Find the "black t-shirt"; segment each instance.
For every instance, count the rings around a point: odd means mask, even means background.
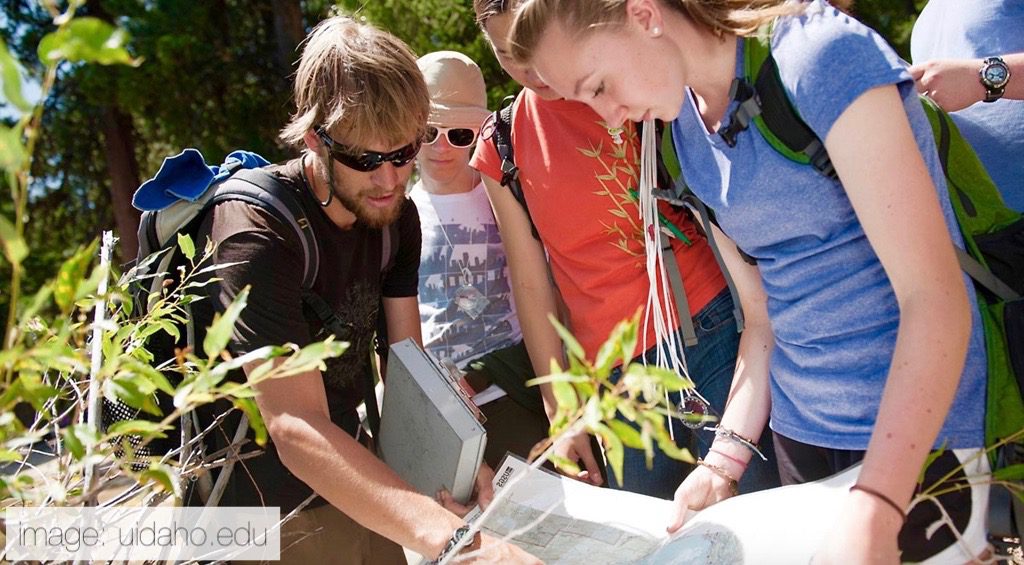
[[[409,297],[417,294],[421,238],[418,214],[412,200],[405,200],[391,244],[397,247],[391,266],[382,274],[383,232],[359,222],[347,229],[339,229],[324,212],[302,179],[299,159],[266,169],[298,194],[319,247],[319,272],[312,289],[331,307],[347,331],[337,339],[351,343],[343,356],[327,360],[323,378],[331,420],[350,433],[354,433],[356,407],[365,397],[365,383],[382,297]],[[263,209],[244,202],[230,201],[218,204],[201,224],[195,244],[201,248],[208,237],[217,243],[214,264],[235,264],[217,270],[215,276],[222,279],[201,289],[206,298],[196,304],[195,320],[211,320],[214,310],[222,312],[245,286],[250,286],[248,301],[238,320],[228,349],[237,356],[268,345],[292,343],[302,346],[328,337],[315,315],[302,305],[304,253],[296,231]],[[311,490],[291,475],[280,462],[272,445],[264,455],[238,463],[221,505],[253,505],[281,506],[284,513],[307,497]],[[224,440],[233,433],[233,426],[225,426]],[[253,488],[260,487],[262,498]]]

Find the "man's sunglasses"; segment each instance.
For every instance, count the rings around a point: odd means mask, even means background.
[[[446,135],[449,144],[455,148],[465,148],[469,147],[475,142],[477,135],[477,130],[463,127],[451,128],[427,126],[423,143],[427,145],[431,145],[437,141],[442,134]]]
[[[418,140],[394,151],[385,153],[369,151],[356,154],[342,144],[332,139],[323,128],[317,128],[315,132],[319,138],[327,147],[332,158],[345,166],[360,172],[368,172],[376,170],[386,162],[390,162],[396,168],[404,167],[415,159],[422,143]]]

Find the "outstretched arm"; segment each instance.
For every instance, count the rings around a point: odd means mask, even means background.
[[[767,298],[757,267],[747,263],[741,258],[735,244],[720,230],[713,225],[713,236],[722,254],[724,262],[736,285],[745,319],[744,329],[740,338],[736,367],[727,404],[719,425],[745,438],[760,438],[770,412],[769,368],[770,356],[774,340],[767,312]],[[699,510],[734,495],[727,480],[707,467],[698,466],[686,478],[675,493],[675,514],[667,529],[671,533],[681,527],[685,520],[688,509]],[[739,480],[753,454],[749,449],[737,443],[716,438],[705,460],[709,464],[724,470],[729,477]]]
[[[549,315],[557,315],[558,295],[550,279],[545,252],[541,243],[532,236],[530,221],[523,208],[508,189],[485,175],[484,183],[494,211],[509,265],[509,272],[519,320],[525,343],[536,375],[546,375],[551,372],[550,365],[552,359],[565,366],[561,341],[548,319]],[[599,465],[591,449],[589,435],[582,433],[565,441],[557,453],[579,463],[586,469],[579,478],[598,485],[602,482]],[[540,390],[549,420],[555,417],[557,406],[550,384],[543,384]]]
[[[330,420],[322,377],[318,371],[310,371],[299,375],[266,381],[257,385],[257,402],[282,461],[288,469],[331,504],[360,524],[430,559],[439,555],[453,532],[464,523],[462,519],[443,508],[431,498],[417,493],[386,465]],[[516,547],[484,535],[480,559],[494,562],[537,563],[535,559]],[[255,362],[244,367],[247,375],[262,362]]]
[[[971,323],[968,297],[933,182],[919,150],[896,86],[890,85],[870,89],[853,102],[836,121],[824,143],[861,224],[893,287],[900,313],[896,343],[879,410],[858,483],[886,495],[905,508],[911,499],[917,477],[951,406],[964,366]],[[825,549],[824,561],[894,562],[898,559],[897,534],[902,524],[900,516],[876,496],[857,491],[849,493],[844,512]]]

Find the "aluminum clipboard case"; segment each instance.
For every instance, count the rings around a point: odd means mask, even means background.
[[[387,375],[382,405],[379,445],[380,456],[399,476],[422,494],[433,496],[442,488],[448,489],[457,502],[466,503],[471,499],[475,478],[484,454],[487,434],[477,417],[479,412],[450,376],[410,338],[391,345],[387,366]]]

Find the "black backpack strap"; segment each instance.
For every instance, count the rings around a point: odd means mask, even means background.
[[[508,187],[525,212],[530,223],[531,231],[534,238],[539,240],[539,234],[533,221],[518,177],[519,169],[515,162],[514,149],[512,142],[512,114],[514,103],[517,95],[510,95],[503,100],[499,109],[493,115],[494,130],[491,139],[501,160],[502,177],[500,181],[501,185]]]
[[[326,301],[313,291],[306,291],[303,295],[303,302],[312,310],[321,321],[325,329],[336,336],[340,336],[346,333],[345,325]],[[379,438],[380,420],[379,410],[376,400],[374,377],[371,364],[367,364],[364,374],[364,401],[371,433],[375,438]]]
[[[236,172],[217,187],[217,193],[209,202],[209,207],[228,200],[241,200],[266,210],[283,223],[292,227],[298,237],[303,249],[304,259],[304,270],[302,288],[306,290],[310,289],[318,276],[319,260],[319,248],[305,211],[293,190],[285,185],[273,175],[262,169],[243,169]]]
[[[829,178],[837,179],[836,173],[823,143],[820,139],[803,120],[790,101],[784,89],[775,59],[769,51],[758,73],[754,87],[756,94],[755,100],[759,100],[760,116],[768,130],[787,148],[794,153],[804,155],[818,172]]]
[[[207,205],[213,207],[216,203],[231,200],[240,200],[267,210],[283,223],[291,226],[296,231],[304,252],[303,301],[314,313],[327,331],[337,336],[345,334],[344,325],[324,299],[311,290],[318,275],[319,261],[319,248],[304,209],[293,191],[271,174],[261,169],[241,169],[217,187],[218,192]],[[368,367],[364,376],[366,381],[365,402],[371,431],[376,437],[380,420],[374,388],[374,376]],[[381,268],[383,272],[391,267],[397,253],[397,228],[393,225],[383,231],[382,261]]]

